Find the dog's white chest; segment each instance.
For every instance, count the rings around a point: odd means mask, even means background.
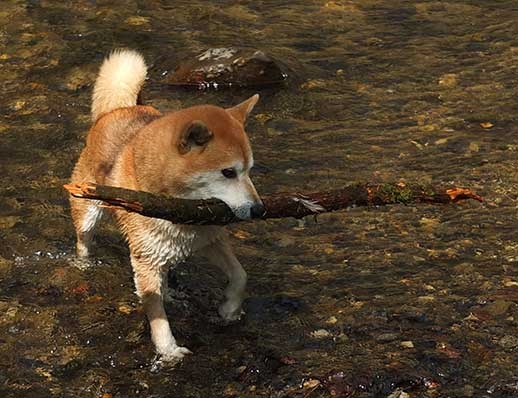
[[[174,224],[168,221],[156,219],[146,224],[148,226],[138,233],[139,249],[140,254],[151,258],[162,265],[168,262],[175,264],[185,260],[185,259],[198,250],[216,240],[220,236],[223,231],[221,227],[213,226],[190,226]]]

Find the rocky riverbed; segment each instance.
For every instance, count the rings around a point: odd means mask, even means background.
[[[76,397],[284,397],[288,398],[361,397],[513,397],[518,395],[518,172],[518,83],[518,11],[514,1],[417,1],[202,1],[105,3],[82,0],[69,3],[37,1],[6,1],[0,12],[0,111],[0,313],[0,396],[7,398]],[[125,243],[109,219],[102,225],[89,263],[75,258],[73,230],[63,187],[83,146],[90,121],[89,109],[92,83],[102,58],[117,46],[142,50],[151,67],[142,98],[163,111],[206,102],[229,106],[259,91],[261,99],[247,125],[257,165],[253,178],[260,192],[324,190],[355,181],[419,181],[469,186],[487,199],[484,204],[469,202],[445,206],[416,205],[353,209],[299,221],[284,220],[238,224],[228,228],[236,251],[249,274],[249,297],[245,303],[246,317],[238,323],[224,324],[215,316],[225,282],[223,276],[196,256],[170,273],[171,296],[167,306],[175,335],[195,353],[173,369],[156,365],[145,318],[135,294]],[[207,48],[257,48],[280,62],[291,74],[283,85],[222,90],[185,90],[165,84],[163,79],[191,54],[202,54]]]

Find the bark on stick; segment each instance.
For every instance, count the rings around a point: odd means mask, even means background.
[[[358,183],[348,185],[342,188],[329,191],[306,193],[278,193],[262,197],[265,209],[264,213],[259,219],[283,218],[290,217],[298,218],[358,206],[377,206],[395,204],[428,203],[441,204],[453,203],[461,200],[472,199],[482,202],[482,198],[467,188],[448,188],[417,184],[397,182],[376,184]],[[131,211],[149,217],[165,219],[178,224],[213,225],[224,225],[240,221],[225,203],[217,199],[203,200],[190,200],[161,195],[90,183],[64,185],[65,189],[73,196],[79,198],[100,200],[104,202],[106,207]]]

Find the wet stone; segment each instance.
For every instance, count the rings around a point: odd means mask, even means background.
[[[412,341],[403,341],[400,343],[401,347],[406,348],[414,348],[414,345]]]
[[[506,314],[512,304],[512,302],[503,300],[497,300],[492,303],[488,305],[485,307],[485,311],[494,317],[502,316]]]
[[[322,339],[332,337],[332,335],[328,330],[324,329],[319,329],[312,332],[311,331],[311,336],[316,339]]]
[[[174,72],[166,76],[165,83],[172,85],[185,86],[192,86],[203,89],[211,88],[248,87],[261,87],[281,84],[286,80],[287,74],[281,70],[278,62],[260,50],[231,47],[211,48],[198,55],[192,60],[181,63]]]
[[[6,259],[2,257],[0,257],[0,275],[7,274],[8,271],[10,271],[12,264],[11,262]]]
[[[418,308],[408,306],[404,306],[401,308],[401,312],[395,313],[391,315],[391,319],[398,320],[404,320],[412,322],[422,323],[427,321],[427,316],[425,312]],[[433,295],[431,299],[423,299],[422,301],[426,302],[429,301],[433,301]]]
[[[463,387],[463,392],[466,397],[470,397],[474,396],[475,388],[471,385],[468,384]]]
[[[382,343],[388,343],[396,340],[399,338],[399,334],[397,333],[383,333],[377,336],[376,337],[376,341]]]
[[[325,388],[332,397],[347,397],[351,396],[354,392],[354,387],[348,377],[347,373],[342,371],[335,372],[333,371],[324,376],[320,381]]]
[[[498,341],[498,345],[505,349],[514,349],[518,347],[518,337],[511,335],[507,335],[503,337]]]
[[[78,68],[73,68],[69,74],[65,79],[64,83],[67,90],[73,91],[77,91],[81,89],[85,88],[91,85],[93,81],[95,81],[96,76],[96,72],[93,70],[87,70],[83,67],[76,67]]]
[[[455,87],[458,83],[458,76],[452,73],[448,73],[443,75],[439,78],[439,85],[445,87],[450,88]]]
[[[395,391],[390,394],[387,398],[410,398],[410,395],[404,391],[403,391],[400,389],[396,389]]]
[[[278,247],[283,248],[291,246],[295,244],[296,242],[296,240],[290,236],[284,235],[277,240],[276,240],[274,244]]]
[[[9,302],[5,301],[0,301],[0,312],[5,313],[5,311],[9,308],[10,304]]]

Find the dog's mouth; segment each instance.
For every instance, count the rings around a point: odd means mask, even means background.
[[[227,205],[232,211],[237,218],[244,220],[248,220],[252,218],[252,214],[251,207],[253,207],[249,204],[238,206],[225,202]]]
[[[188,199],[218,199],[224,202],[231,210],[237,218],[244,220],[255,218],[260,218],[265,212],[264,206],[253,185],[248,176],[225,176],[225,172],[230,172],[236,170],[233,168],[225,168],[225,169],[198,174],[191,177],[181,190],[181,197]]]
[[[237,217],[244,220],[260,218],[265,214],[265,209],[261,200],[257,202],[248,203],[242,206],[238,206],[232,205],[227,203],[227,204],[235,215]]]

